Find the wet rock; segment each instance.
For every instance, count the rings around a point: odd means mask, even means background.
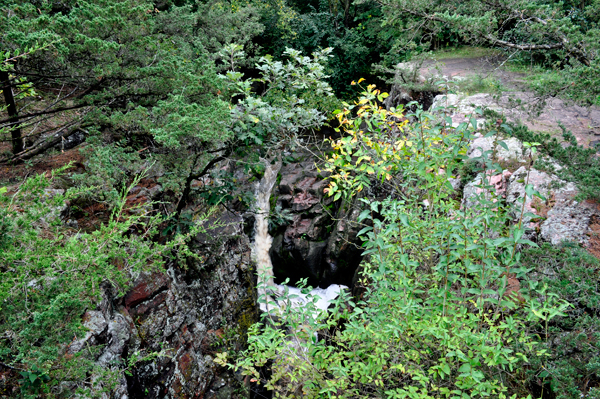
[[[134,288],[129,291],[123,300],[125,307],[129,309],[149,299],[154,296],[160,291],[166,290],[168,287],[168,278],[166,275],[159,273],[155,273],[151,275],[142,274],[134,284]]]
[[[208,245],[213,244],[221,238],[234,237],[243,234],[243,229],[244,221],[243,216],[233,212],[226,211],[219,214],[211,215],[206,221],[202,222],[203,231],[199,233],[196,237],[197,242]]]
[[[291,204],[292,210],[298,212],[310,209],[315,205],[319,203],[320,201],[319,197],[306,191],[301,191],[292,198]]]
[[[357,235],[359,230],[363,227],[357,221],[362,209],[360,200],[364,195],[364,191],[355,196],[350,204],[343,203],[336,215],[334,228],[327,241],[327,245],[325,253],[325,261],[322,279],[324,287],[334,283],[351,286],[356,278],[356,272],[362,259],[362,253],[361,242]]]
[[[291,221],[287,225],[276,227],[270,233],[274,237],[270,253],[277,283],[289,278],[292,286],[300,279],[308,277],[309,285],[326,287],[333,282],[350,286],[354,272],[360,261],[360,251],[354,248],[357,229],[343,230],[349,222],[347,217],[357,217],[358,213],[349,214],[349,209],[339,210],[339,203],[334,203],[332,198],[323,196],[327,182],[318,172],[312,160],[284,165],[280,171],[281,179],[274,192],[277,199],[277,208],[291,213]]]

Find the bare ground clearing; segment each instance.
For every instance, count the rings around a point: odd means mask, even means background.
[[[500,95],[488,95],[485,101],[491,106],[499,106],[504,109],[510,109],[510,115],[511,119],[520,121],[532,130],[551,134],[557,136],[561,134],[560,124],[573,133],[581,145],[588,146],[600,143],[600,107],[587,107],[579,106],[557,97],[552,97],[541,103],[541,98],[526,87],[527,74],[507,70],[503,65],[502,60],[496,57],[477,57],[475,58],[451,58],[438,61],[426,61],[421,69],[422,75],[441,75],[450,79],[475,77],[492,78],[498,81],[503,89]],[[539,105],[541,112],[537,114],[531,110]]]

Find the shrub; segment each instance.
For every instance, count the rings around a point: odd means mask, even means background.
[[[377,184],[385,186],[391,195],[380,201],[365,201],[359,220],[366,226],[358,233],[364,240],[365,258],[358,297],[341,296],[327,315],[316,312],[310,304],[301,308],[285,308],[277,317],[265,313],[262,325],[256,325],[249,335],[249,348],[233,366],[273,390],[277,397],[327,397],[344,398],[367,397],[408,398],[524,397],[528,395],[526,367],[532,355],[544,360],[547,352],[536,335],[566,308],[567,304],[537,281],[529,279],[530,270],[523,266],[518,248],[534,244],[523,238],[524,228],[521,223],[507,228],[508,216],[499,205],[499,199],[483,181],[476,206],[472,209],[459,209],[452,198],[448,178],[465,156],[466,145],[473,132],[465,122],[456,129],[435,123],[432,116],[420,110],[411,115],[417,122],[409,126],[399,110],[386,111],[377,105],[386,95],[369,85],[358,101],[337,112],[344,134],[332,142],[333,152],[326,160],[331,180],[326,192],[335,198],[348,198]],[[260,374],[261,368],[270,366],[271,375]],[[532,187],[527,185],[527,196],[535,195]]]
[[[577,399],[582,397],[597,398],[600,394],[600,261],[591,255],[587,251],[572,244],[566,243],[558,248],[545,243],[539,248],[529,248],[523,252],[522,261],[525,268],[537,270],[536,280],[548,285],[549,291],[570,302],[572,307],[568,312],[568,316],[556,318],[549,326],[547,334],[540,330],[539,334],[544,338],[540,344],[551,355],[547,358],[532,357],[528,374],[533,382],[540,388],[550,389],[557,399]]]
[[[47,190],[56,174],[51,179],[41,175],[28,179],[16,189],[0,188],[0,318],[0,329],[4,332],[0,341],[0,362],[19,371],[22,377],[21,392],[24,397],[34,398],[41,394],[52,397],[75,393],[86,395],[97,389],[110,389],[114,376],[111,370],[101,370],[94,364],[95,356],[100,347],[89,348],[67,357],[68,345],[75,339],[80,339],[87,333],[82,324],[82,316],[87,309],[93,309],[105,290],[110,290],[117,294],[125,292],[135,277],[142,271],[160,270],[165,256],[185,241],[181,236],[166,245],[152,242],[162,218],[141,211],[139,215],[127,216],[124,212],[126,189],[123,194],[109,221],[91,233],[76,232],[65,227],[60,218],[60,213],[66,202],[82,194],[81,190],[63,193]],[[93,379],[97,384],[87,383],[91,372],[100,378]],[[127,366],[122,364],[114,364],[117,369]]]

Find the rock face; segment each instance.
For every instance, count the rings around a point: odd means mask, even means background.
[[[485,126],[486,120],[475,111],[479,108],[487,107],[493,109],[495,108],[487,101],[487,94],[479,94],[465,98],[455,94],[442,94],[434,97],[432,104],[430,108],[434,113],[443,114],[451,118],[453,128],[463,123],[469,124],[474,117],[478,128]]]
[[[202,397],[206,398],[231,397],[234,387],[234,378],[211,361],[225,327],[241,337],[250,325],[257,320],[255,300],[255,278],[251,268],[249,240],[243,233],[241,216],[223,214],[218,234],[204,234],[194,243],[195,249],[202,259],[187,265],[187,269],[170,264],[164,273],[142,274],[136,279],[133,287],[125,296],[117,297],[108,290],[103,302],[97,310],[88,311],[84,317],[84,324],[90,329],[84,338],[71,344],[70,350],[73,354],[88,345],[104,345],[96,359],[98,365],[117,371],[123,368],[123,361],[132,359],[136,353],[146,354],[155,353],[160,355],[133,363],[128,373],[117,374],[117,388],[110,397],[127,398],[183,398]]]
[[[274,237],[271,253],[276,278],[279,282],[289,277],[292,285],[299,279],[308,277],[310,285],[325,287],[335,283],[350,286],[361,258],[356,237],[357,229],[352,226],[358,215],[354,205],[338,208],[331,198],[325,197],[323,193],[326,183],[315,167],[313,160],[284,165],[281,171],[281,180],[275,190],[277,208],[289,215],[290,223],[273,229],[271,233]]]
[[[540,238],[553,244],[557,245],[566,240],[586,244],[588,237],[588,232],[591,218],[597,209],[586,202],[579,202],[575,200],[578,190],[573,183],[563,181],[554,175],[532,168],[527,179],[527,170],[523,166],[512,175],[507,202],[513,205],[516,217],[522,205],[522,200],[525,196],[525,184],[527,180],[545,199],[526,197],[525,206],[525,211],[539,216],[545,220],[535,223],[531,223],[530,227],[539,230]],[[524,222],[529,223],[532,218],[525,215]]]
[[[467,156],[472,159],[476,158],[480,158],[487,153],[489,159],[494,156],[497,161],[514,161],[522,163],[526,161],[530,154],[530,150],[524,148],[522,143],[518,139],[513,137],[507,138],[503,138],[495,136],[485,137],[478,133],[477,133],[475,138],[471,143],[467,152]]]
[[[215,353],[228,349],[243,350],[245,332],[258,318],[255,265],[251,257],[252,211],[245,213],[222,209],[203,223],[207,230],[196,236],[190,246],[198,257],[182,265],[171,262],[160,272],[135,276],[133,285],[126,294],[113,292],[108,284],[105,288],[102,303],[84,313],[83,322],[88,331],[70,344],[67,352],[71,355],[93,348],[95,365],[106,372],[92,377],[99,397],[126,399],[149,398],[235,398],[234,390],[244,383],[229,371],[218,366],[212,360]],[[356,241],[358,211],[355,203],[342,206],[322,194],[326,183],[315,167],[312,157],[305,155],[304,161],[287,164],[282,168],[271,198],[270,208],[280,213],[280,218],[272,213],[270,219],[275,222],[269,232],[274,238],[270,253],[278,282],[289,276],[294,284],[298,279],[308,277],[311,285],[325,288],[333,284],[351,285],[362,256]],[[127,198],[125,213],[145,212],[148,201],[162,196],[162,187],[154,182],[144,182],[132,189]],[[252,186],[248,175],[232,169],[244,191]],[[49,198],[63,191],[48,191],[45,195]],[[56,209],[56,218],[66,210]]]
[[[583,244],[587,243],[590,232],[590,225],[593,218],[598,216],[598,210],[593,204],[586,202],[579,202],[575,200],[578,191],[575,184],[561,180],[558,176],[532,167],[529,172],[526,166],[521,166],[529,157],[529,152],[524,150],[522,143],[515,138],[500,139],[478,136],[471,142],[467,155],[471,158],[476,158],[487,152],[493,153],[496,161],[508,163],[517,170],[505,169],[502,173],[488,172],[485,182],[482,173],[478,174],[475,179],[464,187],[461,205],[462,209],[471,209],[475,211],[478,203],[477,197],[483,194],[486,199],[494,202],[501,201],[508,205],[515,224],[523,217],[522,222],[527,229],[525,237],[529,239],[539,239],[556,245],[564,241],[573,241]],[[530,184],[541,197],[534,195],[526,195],[526,184]],[[561,166],[550,160],[545,160],[550,162],[557,170]],[[504,141],[505,147],[496,143]]]
[[[558,199],[555,205],[548,213],[548,217],[542,224],[540,230],[540,236],[545,240],[555,245],[563,241],[573,241],[581,243],[587,243],[591,217],[595,214],[596,209],[585,202],[581,203],[567,197]]]
[[[501,173],[493,173],[487,172],[485,180],[483,173],[479,173],[474,180],[466,185],[463,190],[463,197],[461,203],[461,208],[466,209],[474,209],[479,202],[478,198],[482,195],[486,200],[496,202],[506,197],[506,193],[511,175],[510,171],[506,170]]]
[[[246,216],[223,209],[205,222],[206,231],[196,236],[191,246],[199,258],[182,265],[170,263],[163,272],[139,275],[126,295],[116,294],[107,285],[102,303],[84,314],[84,324],[88,329],[86,335],[71,343],[68,350],[72,354],[94,347],[96,364],[108,374],[94,377],[99,389],[110,387],[110,395],[98,392],[101,398],[135,399],[140,398],[236,398],[232,391],[243,383],[235,376],[211,361],[215,352],[223,351],[224,336],[238,337],[227,341],[228,348],[242,349],[244,336],[248,327],[258,320],[255,266],[251,256],[251,211]],[[270,252],[278,282],[289,276],[294,284],[298,279],[308,277],[311,285],[325,288],[333,284],[351,285],[361,258],[356,239],[358,228],[354,222],[359,214],[356,203],[341,206],[322,194],[326,183],[317,171],[312,158],[283,166],[273,192],[276,209],[286,217],[270,219],[281,222],[269,231],[274,237]],[[143,211],[147,201],[160,195],[161,187],[157,185],[135,187],[127,198],[127,212]]]
[[[548,99],[546,104],[541,104],[533,93],[518,91],[506,92],[499,96],[482,93],[469,96],[464,94],[447,94],[435,96],[431,109],[434,110],[440,107],[450,107],[445,110],[446,115],[450,116],[455,127],[464,122],[468,122],[471,115],[477,119],[479,126],[486,122],[478,115],[473,113],[477,107],[488,108],[506,116],[508,120],[515,122],[521,122],[533,131],[549,133],[561,133],[561,124],[574,134],[579,145],[590,146],[596,142],[600,131],[600,112],[596,107],[585,108],[574,105],[569,105],[557,98]],[[531,117],[537,111],[539,115]],[[531,107],[527,104],[536,104]]]

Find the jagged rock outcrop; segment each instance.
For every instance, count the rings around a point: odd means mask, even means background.
[[[599,216],[597,207],[590,203],[577,201],[578,189],[573,183],[564,181],[552,173],[541,171],[531,166],[529,172],[526,164],[531,155],[517,138],[501,139],[503,138],[477,136],[471,143],[467,155],[471,158],[476,158],[487,152],[494,155],[496,161],[510,165],[513,169],[505,169],[500,173],[488,170],[485,182],[482,173],[464,187],[461,205],[462,209],[475,209],[478,202],[475,197],[482,195],[488,200],[504,202],[509,208],[515,224],[521,219],[527,230],[525,237],[531,239],[538,239],[557,245],[564,241],[572,241],[587,245],[591,221]],[[525,195],[525,186],[531,184],[541,197]],[[550,159],[544,159],[557,170],[561,168],[559,164]],[[505,142],[505,146],[500,146],[499,141]]]
[[[117,296],[108,289],[103,302],[96,310],[88,311],[84,317],[84,325],[90,329],[84,338],[71,344],[71,352],[76,352],[88,345],[104,345],[96,359],[97,364],[117,372],[117,386],[111,397],[126,398],[205,398],[230,397],[236,385],[233,376],[213,363],[212,357],[227,328],[229,336],[237,335],[240,341],[230,340],[229,345],[239,345],[244,332],[257,318],[255,299],[255,276],[251,265],[249,238],[244,235],[241,216],[225,212],[206,223],[207,227],[219,219],[219,228],[199,235],[192,245],[200,258],[183,267],[170,263],[164,272],[140,275],[126,296]],[[127,373],[119,372],[137,354],[159,354],[133,363]]]
[[[69,352],[73,354],[90,347],[96,348],[95,363],[112,375],[115,385],[109,397],[128,398],[229,398],[240,383],[233,374],[213,363],[212,356],[222,348],[224,334],[230,337],[228,345],[238,345],[242,350],[242,338],[247,328],[257,320],[256,275],[251,255],[252,211],[244,213],[222,209],[204,222],[206,231],[196,236],[191,245],[198,258],[181,265],[171,262],[164,271],[138,276],[129,291],[123,295],[115,293],[107,285],[102,303],[85,313],[83,322],[89,331],[70,345]],[[323,194],[326,182],[317,170],[312,157],[306,156],[303,161],[284,165],[273,191],[272,201],[278,212],[285,214],[280,225],[273,225],[270,232],[274,237],[270,253],[273,260],[276,277],[280,280],[288,275],[293,281],[307,276],[311,285],[325,287],[333,283],[351,285],[361,257],[356,236],[358,229],[354,222],[358,216],[357,203],[339,205]],[[162,195],[162,187],[152,182],[145,182],[132,189],[127,198],[125,213],[143,212],[147,202]],[[252,186],[249,176],[239,176],[238,183],[244,190]],[[109,385],[101,376],[95,379],[99,389]]]
[[[517,138],[511,137],[505,138],[494,136],[485,137],[476,132],[475,139],[471,141],[467,154],[470,159],[481,158],[487,153],[488,154],[487,158],[491,158],[492,154],[496,160],[506,162],[514,161],[522,163],[526,162],[530,154],[530,150],[524,148],[522,143]]]
[[[596,209],[588,203],[575,200],[578,190],[573,183],[564,181],[552,174],[540,171],[532,167],[529,176],[525,167],[520,167],[511,177],[507,202],[513,206],[516,219],[523,203],[522,200],[525,196],[525,184],[529,182],[544,199],[527,197],[525,203],[525,212],[537,215],[543,220],[530,224],[530,227],[539,231],[540,238],[557,246],[563,241],[573,241],[584,244],[587,242],[590,220]],[[523,222],[529,223],[532,218],[526,215]]]
[[[349,286],[361,259],[359,245],[356,235],[359,229],[353,227],[358,216],[357,207],[358,203],[340,205],[324,195],[323,190],[327,184],[322,175],[318,171],[311,158],[305,161],[284,165],[281,171],[281,179],[274,192],[277,208],[281,212],[286,212],[290,220],[288,224],[273,229],[272,235],[274,236],[271,254],[276,277],[281,280],[288,277],[294,284],[298,279],[307,277],[311,285],[325,287],[335,283]]]
[[[483,173],[479,173],[474,180],[465,185],[461,202],[461,208],[466,209],[474,209],[479,203],[479,197],[484,196],[482,197],[489,201],[496,202],[505,198],[508,185],[511,174],[508,170],[505,170],[501,173],[493,173],[489,170],[485,175],[485,180]]]

